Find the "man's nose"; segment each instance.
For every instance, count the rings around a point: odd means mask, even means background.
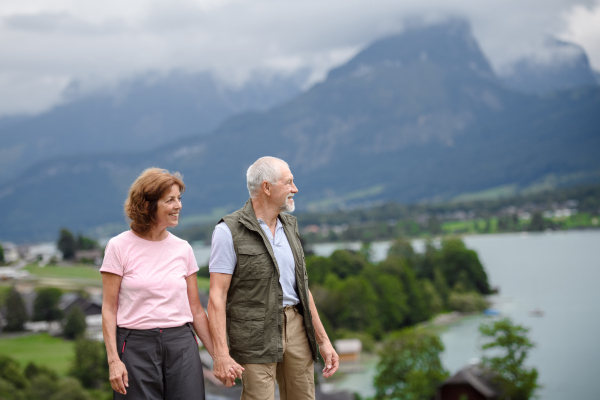
[[[291,192],[293,193],[297,193],[298,191],[298,189],[294,183],[292,183],[292,188]]]

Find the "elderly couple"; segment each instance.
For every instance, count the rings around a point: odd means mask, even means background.
[[[210,263],[210,293],[207,317],[199,301],[196,274],[198,267],[190,245],[165,230],[177,225],[185,186],[179,174],[154,168],[144,171],[131,186],[124,206],[132,229],[110,239],[101,269],[103,284],[103,330],[110,372],[110,380],[116,399],[204,399],[203,373],[198,350],[196,334],[214,359],[214,375],[227,386],[233,386],[236,378],[242,379],[242,399],[273,399],[277,381],[281,399],[315,399],[313,362],[317,360],[317,347],[325,362],[323,377],[331,377],[338,369],[338,357],[322,325],[310,291],[296,219],[286,213],[294,210],[294,194],[298,192],[287,162],[273,157],[262,157],[247,170],[247,182],[250,198],[241,209],[222,218],[213,233]]]

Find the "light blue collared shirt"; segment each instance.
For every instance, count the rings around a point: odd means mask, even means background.
[[[295,261],[291,248],[280,219],[278,218],[274,236],[266,223],[260,219],[257,220],[269,240],[279,268],[280,273],[280,277],[279,281],[282,287],[283,293],[283,306],[294,305],[299,304],[299,298],[297,292],[297,284],[295,274]],[[237,261],[237,257],[235,253],[231,231],[225,222],[222,222],[216,226],[212,236],[211,250],[211,254],[209,262],[209,272],[233,274]]]

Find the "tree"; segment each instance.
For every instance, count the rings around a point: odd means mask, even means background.
[[[373,255],[372,243],[369,241],[363,241],[360,249],[358,253],[362,255],[366,261],[371,262]]]
[[[20,371],[20,367],[17,361],[9,357],[4,355],[0,355],[0,379],[1,379],[9,383],[18,389],[22,389],[26,388],[28,384],[27,380]]]
[[[33,318],[34,321],[56,321],[62,319],[62,312],[58,307],[62,294],[62,290],[55,288],[42,288],[38,290],[37,295],[34,301]]]
[[[540,232],[545,230],[547,224],[543,217],[542,213],[538,211],[533,213],[529,227],[530,232],[531,231],[538,231]]]
[[[483,323],[479,328],[480,333],[491,341],[482,345],[482,350],[495,349],[493,354],[497,354],[499,349],[501,355],[493,357],[483,357],[483,364],[497,375],[494,379],[503,391],[504,395],[512,400],[527,400],[533,397],[536,390],[540,387],[537,383],[538,371],[534,368],[527,369],[523,366],[529,351],[534,345],[527,337],[528,329],[520,325],[515,325],[508,317],[488,325]]]
[[[439,355],[444,349],[443,344],[438,336],[431,332],[421,329],[407,329],[391,336],[385,343],[380,353],[380,360],[377,366],[377,373],[374,379],[374,385],[376,389],[375,400],[394,399],[419,400],[428,400],[432,398],[438,385],[449,375],[442,366]]]
[[[412,325],[427,320],[431,315],[431,311],[428,310],[426,300],[422,291],[422,288],[417,279],[414,271],[409,265],[407,259],[393,256],[389,256],[378,265],[382,272],[396,276],[401,280],[407,297],[407,306],[409,311],[406,317],[406,325]]]
[[[4,250],[1,244],[0,245],[0,265],[4,264],[5,260],[4,255]]]
[[[435,267],[438,263],[439,253],[438,249],[434,246],[431,240],[427,240],[425,244],[425,253],[418,257],[413,253],[413,257],[415,257],[414,269],[419,279],[424,278],[431,280],[434,280],[434,273]],[[412,246],[410,248],[412,251]]]
[[[460,282],[466,286],[465,290],[476,290],[482,294],[488,294],[491,292],[486,273],[475,251],[467,249],[463,241],[459,238],[450,238],[443,241],[439,256],[440,267],[449,286],[454,287],[456,283]]]
[[[98,242],[94,240],[84,236],[80,234],[78,234],[76,244],[77,242],[77,250],[90,250],[99,248],[99,246]]]
[[[81,383],[76,380],[72,378],[68,377],[61,379],[58,383],[56,392],[48,400],[90,400],[90,396],[82,387]]]
[[[335,250],[330,257],[332,270],[338,277],[343,278],[350,276],[359,275],[362,271],[369,263],[367,259],[360,253],[347,250]]]
[[[17,389],[16,387],[9,382],[1,378],[0,379],[0,399],[5,400],[23,400],[22,392]]]
[[[433,279],[433,283],[437,293],[439,294],[445,304],[448,300],[449,295],[450,291],[447,284],[446,280],[443,274],[440,269],[436,267],[433,272],[434,277]]]
[[[378,318],[378,311],[376,305],[377,299],[377,295],[367,280],[361,276],[351,276],[343,280],[338,278],[334,274],[330,274],[326,280],[325,285],[326,292],[323,297],[319,292],[319,299],[321,310],[327,317],[335,329],[343,328],[355,331],[365,331],[375,336],[380,333],[380,324]]]
[[[68,229],[62,228],[60,231],[59,238],[57,244],[58,249],[63,253],[63,259],[72,259],[75,257],[75,253],[77,249],[77,243],[72,233]]]
[[[428,310],[433,314],[439,313],[443,310],[444,306],[444,302],[442,298],[431,281],[427,279],[421,279],[420,282]]]
[[[68,339],[75,339],[83,336],[86,330],[87,325],[84,312],[77,306],[73,306],[67,316],[66,321],[63,332],[64,336]]]
[[[30,384],[26,391],[26,399],[49,399],[57,390],[59,378],[55,372],[44,366],[39,366],[32,362],[29,362],[24,371],[25,377],[29,380]]]
[[[3,330],[12,332],[24,330],[24,325],[28,318],[26,309],[23,300],[21,296],[14,286],[9,291],[6,300],[6,324]]]
[[[27,379],[31,380],[40,375],[47,375],[54,380],[58,379],[57,373],[45,366],[40,366],[30,361],[24,369],[24,374]]]
[[[309,279],[309,283],[312,287],[313,284],[323,284],[328,274],[332,273],[332,263],[330,257],[325,257],[313,255],[314,256],[306,256],[306,266],[307,274]]]
[[[402,237],[395,239],[388,250],[388,257],[393,256],[391,257],[403,258],[407,260],[409,266],[414,269],[418,263],[417,260],[419,258],[414,251],[411,242]]]
[[[30,385],[26,391],[26,399],[48,399],[52,396],[57,392],[59,379],[46,374],[40,374],[33,377],[30,381]]]
[[[399,329],[403,327],[410,311],[407,302],[407,296],[406,291],[400,277],[390,274],[382,272],[377,266],[371,265],[365,271],[365,276],[369,281],[377,296],[376,304],[378,319],[385,331],[391,331]]]
[[[78,379],[85,388],[95,388],[99,387],[104,383],[108,381],[108,365],[106,352],[102,343],[91,340],[81,338],[76,340],[75,345],[75,358],[71,367],[70,375]]]

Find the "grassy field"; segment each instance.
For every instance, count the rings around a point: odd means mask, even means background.
[[[0,338],[0,354],[9,356],[17,360],[23,367],[32,361],[40,365],[44,365],[62,375],[66,375],[70,367],[71,362],[74,356],[74,342],[67,341],[60,338],[56,338],[44,333],[27,336],[11,338]]]
[[[491,218],[488,220],[482,219],[474,220],[458,221],[454,221],[444,222],[441,227],[443,232],[446,234],[465,233],[475,233],[479,232],[486,231],[493,233],[497,231],[497,226],[498,222],[496,218]]]
[[[42,278],[56,278],[60,279],[64,278],[69,279],[86,279],[90,280],[101,281],[101,275],[96,267],[82,265],[68,266],[56,266],[48,265],[44,267],[40,267],[35,264],[31,264],[25,267],[25,270],[29,271],[34,276]]]

